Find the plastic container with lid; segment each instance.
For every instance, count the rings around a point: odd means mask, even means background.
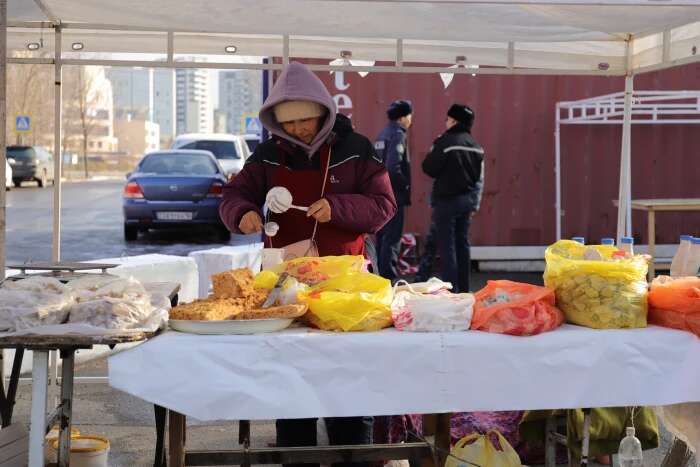
[[[572,237],[571,240],[577,242],[581,244],[585,244],[585,238],[583,237]]]
[[[682,276],[697,276],[698,272],[698,269],[700,269],[700,237],[693,237],[691,240],[691,244],[689,253],[687,257],[683,271]]]
[[[105,438],[97,436],[77,436],[71,438],[70,463],[71,467],[108,467],[108,458],[110,447],[110,442]],[[53,449],[58,450],[59,439],[52,442]]]
[[[692,239],[693,237],[689,235],[681,235],[679,246],[672,260],[670,271],[670,277],[681,277],[683,274],[685,269],[685,265],[690,252]]]
[[[45,441],[44,448],[45,458],[49,461],[56,461],[56,451],[53,447],[53,443],[59,439],[59,428],[56,426],[54,426],[45,437]],[[76,427],[71,427],[71,437],[72,439],[80,435],[80,431]]]
[[[601,239],[601,245],[605,245],[614,246],[615,244],[615,239],[613,238],[606,237]]]
[[[622,237],[620,241],[619,249],[625,253],[625,257],[630,258],[634,255],[634,241],[633,237]]]

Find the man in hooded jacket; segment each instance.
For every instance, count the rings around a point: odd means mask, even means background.
[[[272,187],[283,186],[290,190],[295,206],[309,206],[308,213],[294,209],[280,214],[269,214],[270,220],[278,223],[280,231],[273,237],[264,238],[267,247],[282,247],[311,237],[314,233],[319,255],[363,255],[366,234],[377,232],[396,212],[396,204],[387,172],[369,140],[354,131],[348,118],[336,113],[335,103],[319,78],[301,63],[291,63],[282,73],[260,111],[260,120],[272,135],[271,139],[260,144],[239,174],[224,187],[224,198],[220,207],[221,218],[231,231],[246,234],[261,232],[263,225],[262,209],[268,192]],[[372,442],[373,417],[326,418],[330,444],[368,444]],[[277,420],[277,446],[316,446],[316,419]],[[338,465],[364,465],[346,463]]]
[[[433,222],[436,228],[437,238],[437,247],[440,254],[442,268],[441,277],[444,281],[451,282],[455,292],[469,292],[470,256],[468,234],[472,216],[478,211],[482,197],[484,174],[484,151],[471,134],[474,118],[474,112],[470,107],[460,104],[453,104],[448,111],[446,125],[447,130],[435,140],[422,165],[423,171],[434,180],[431,198],[433,209]]]

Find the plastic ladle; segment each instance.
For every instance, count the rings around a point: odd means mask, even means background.
[[[292,194],[287,188],[280,186],[276,186],[269,190],[266,196],[266,203],[269,209],[274,213],[281,214],[291,209],[295,209],[306,212],[308,211],[308,207],[298,206],[292,204]]]

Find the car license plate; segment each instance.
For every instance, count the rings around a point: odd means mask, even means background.
[[[168,211],[163,212],[156,212],[156,218],[159,220],[192,220],[193,216],[192,212]]]

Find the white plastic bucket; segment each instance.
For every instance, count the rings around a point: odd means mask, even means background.
[[[105,438],[97,436],[76,436],[71,439],[71,444],[70,465],[73,467],[108,467],[108,457],[110,446],[109,440]],[[52,443],[53,448],[58,450],[58,439]]]

